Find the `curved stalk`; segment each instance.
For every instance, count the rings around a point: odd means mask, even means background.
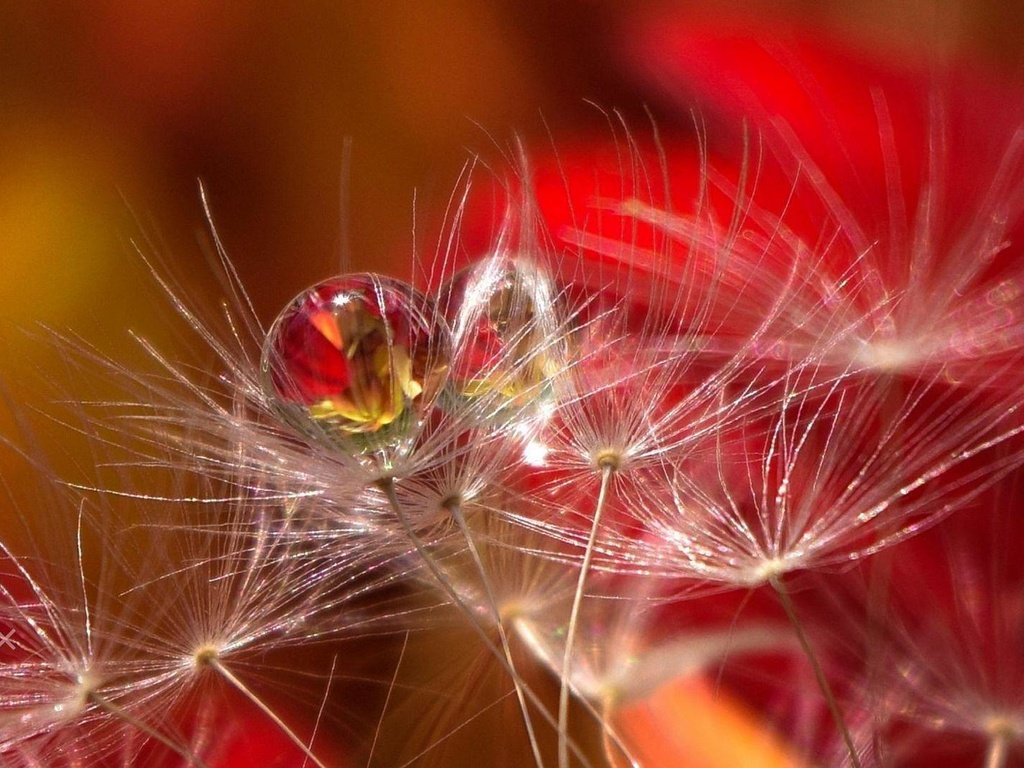
[[[825,700],[833,720],[842,737],[848,752],[853,768],[862,768],[853,739],[819,660],[803,628],[790,595],[779,574],[769,578],[769,583],[778,595],[781,604],[794,630],[804,654],[811,666],[819,688]]]
[[[1009,738],[1005,730],[1000,729],[993,733],[990,738],[985,760],[985,768],[1004,768],[1008,759],[1009,749]]]
[[[472,559],[478,572],[488,602],[492,610],[502,650],[509,667],[516,670],[507,633],[504,627],[493,588],[470,528],[462,511],[461,504],[452,502],[446,507],[456,522],[465,540]],[[544,762],[520,678],[517,673],[512,679],[520,709],[535,762],[538,768],[543,768]]]
[[[87,699],[96,707],[121,720],[142,733],[158,742],[185,760],[189,765],[193,765],[199,768],[208,768],[201,758],[186,748],[176,743],[153,727],[114,704],[96,692],[90,692]]]
[[[204,660],[207,665],[221,676],[252,703],[280,729],[288,738],[297,747],[319,768],[328,768],[313,752],[310,747],[264,702],[247,686],[229,670],[214,656]]]

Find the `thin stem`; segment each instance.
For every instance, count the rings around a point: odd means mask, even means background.
[[[818,686],[825,700],[833,720],[842,737],[850,757],[852,768],[861,768],[856,748],[837,701],[818,658],[812,647],[797,613],[791,597],[780,576],[776,575],[769,578],[769,583],[778,595],[782,606],[794,630],[805,656],[812,667]]]
[[[615,467],[611,462],[602,466],[600,487],[590,532],[579,574],[570,613],[565,640],[565,645],[561,671],[558,713],[558,768],[569,768],[568,743],[568,723],[570,687],[569,683],[578,619],[583,597],[585,584],[589,572],[600,523],[607,496],[611,478],[615,471]]]
[[[585,694],[579,694],[578,699],[581,705],[601,726],[604,743],[613,745],[629,763],[632,768],[639,768],[639,763],[632,757],[629,749],[616,729],[610,724],[605,712],[608,708],[608,701],[605,700],[603,710],[595,706]],[[537,633],[530,621],[522,616],[517,616],[512,621],[512,628],[518,637],[545,666],[555,674],[559,674],[560,660],[555,660],[547,645],[539,640]],[[574,687],[572,692],[577,693]],[[606,751],[606,756],[611,754]]]
[[[335,679],[335,674],[338,657],[335,655],[332,660],[330,672],[325,687],[324,692],[310,738],[310,744],[315,742],[329,698],[332,685]],[[305,758],[301,768],[305,768],[307,761]]]
[[[1008,757],[1010,740],[1007,733],[1004,729],[996,729],[991,736],[989,742],[985,760],[985,768],[1004,768]]]
[[[328,768],[314,753],[311,749],[281,718],[246,685],[229,670],[215,657],[210,657],[204,661],[211,668],[219,674],[231,685],[250,701],[266,716],[319,768]]]
[[[385,494],[391,507],[407,536],[422,560],[439,585],[456,607],[464,613],[473,629],[484,645],[492,654],[512,680],[518,680],[526,697],[530,703],[537,707],[545,721],[554,727],[558,727],[558,722],[534,691],[526,685],[519,674],[511,667],[501,651],[491,639],[486,630],[479,622],[473,610],[457,592],[432,555],[421,538],[412,527],[397,497],[394,479],[385,477],[376,484]],[[593,768],[590,762],[575,743],[571,742],[569,746],[572,751],[582,762],[586,768]]]
[[[515,663],[512,655],[511,648],[491,582],[460,504],[451,502],[447,508],[454,519],[463,535],[472,559],[478,572],[487,599],[493,613],[502,650],[509,667],[515,670]],[[538,768],[543,768],[544,763],[519,675],[515,674],[512,679],[521,712],[535,762]]]
[[[199,756],[195,754],[188,749],[174,742],[170,738],[128,712],[114,704],[99,694],[93,691],[88,694],[88,700],[98,708],[119,719],[149,737],[155,740],[184,759],[189,764],[194,765],[198,768],[206,768],[206,765]]]
[[[407,630],[404,638],[402,647],[381,711],[370,748],[366,764],[366,768],[370,768],[372,764],[379,738],[387,711],[398,679],[398,675],[407,649],[409,636],[409,631]]]

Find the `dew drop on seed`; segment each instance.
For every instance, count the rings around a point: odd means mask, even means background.
[[[544,272],[528,261],[505,256],[491,256],[460,271],[441,289],[442,303],[453,334],[454,345],[450,389],[457,404],[479,403],[483,414],[502,419],[537,415],[552,396],[552,379],[557,373],[562,355],[557,310],[552,282]]]
[[[449,360],[448,331],[429,300],[404,282],[370,273],[359,273],[332,278],[302,292],[283,310],[272,325],[264,345],[262,363],[264,391],[291,424],[312,440],[326,441],[360,453],[382,450],[405,441],[429,412],[447,376]]]

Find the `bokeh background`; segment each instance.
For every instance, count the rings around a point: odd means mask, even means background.
[[[145,322],[146,309],[136,303],[138,273],[126,268],[126,240],[143,228],[160,232],[176,262],[200,259],[195,235],[204,228],[196,181],[206,183],[223,237],[260,310],[269,314],[300,288],[336,270],[342,233],[349,239],[354,267],[405,273],[410,255],[414,191],[421,217],[430,217],[444,204],[466,159],[521,134],[529,142],[568,146],[582,131],[601,130],[601,120],[587,100],[635,114],[651,96],[636,92],[618,52],[634,16],[675,8],[695,19],[780,27],[799,21],[889,56],[962,53],[1013,67],[1024,12],[1011,3],[829,2],[794,0],[734,5],[719,3],[623,3],[612,0],[537,0],[400,2],[300,0],[271,7],[243,2],[76,0],[25,3],[6,0],[0,8],[0,318],[22,324],[43,320],[117,342],[122,328]],[[338,214],[345,139],[352,139],[348,217]]]
[[[206,226],[198,194],[199,179],[206,185],[222,239],[265,321],[298,290],[337,271],[347,241],[353,268],[407,274],[413,250],[413,214],[426,223],[443,209],[465,163],[478,153],[490,154],[520,135],[528,146],[568,147],[587,133],[604,130],[596,104],[645,120],[644,109],[663,114],[648,95],[636,91],[621,53],[623,37],[637,15],[675,10],[698,21],[783,28],[799,22],[886,57],[966,56],[1012,71],[1017,67],[1024,11],[1019,4],[996,2],[827,2],[808,0],[744,3],[627,3],[614,0],[441,0],[410,2],[299,0],[278,4],[184,0],[0,0],[0,361],[3,390],[13,403],[40,405],[39,374],[74,394],[80,382],[65,380],[60,356],[35,329],[38,323],[80,335],[131,367],[141,354],[127,332],[132,329],[170,351],[189,342],[167,327],[168,312],[154,306],[152,281],[129,243],[143,232],[159,243],[161,256],[204,291]],[[443,765],[480,765],[471,740],[489,732],[486,716],[469,729],[464,758],[451,749]],[[409,655],[426,681],[445,661],[425,645]],[[0,465],[9,479],[24,470]],[[14,428],[4,413],[0,429]]]

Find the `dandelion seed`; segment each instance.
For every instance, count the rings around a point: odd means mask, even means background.
[[[435,433],[446,434],[442,427],[426,433],[426,443],[420,445],[421,425],[429,415],[433,399],[447,375],[451,363],[450,352],[440,356],[441,362],[425,363],[418,368],[412,365],[412,354],[401,350],[419,345],[422,357],[437,355],[439,342],[431,337],[429,345],[424,338],[410,339],[408,344],[396,343],[387,306],[369,315],[362,309],[352,310],[354,298],[350,293],[340,290],[340,286],[352,282],[354,278],[344,278],[329,286],[330,297],[322,296],[323,291],[315,289],[318,304],[326,300],[333,308],[326,318],[318,307],[299,313],[304,332],[308,332],[307,324],[315,329],[318,340],[324,338],[334,350],[333,357],[305,354],[297,362],[304,381],[283,384],[279,376],[275,379],[272,360],[268,365],[266,354],[264,368],[271,370],[271,385],[279,398],[289,394],[295,383],[302,384],[308,391],[311,380],[316,389],[327,379],[330,397],[323,401],[332,403],[329,413],[320,413],[322,402],[309,411],[314,420],[323,416],[330,423],[335,416],[357,423],[349,430],[359,434],[375,434],[383,427],[388,432],[404,410],[400,393],[410,400],[429,390],[412,419],[411,439],[406,441],[404,454],[397,460],[386,449],[395,447],[377,443],[355,449],[372,455],[378,477],[375,481],[372,474],[366,475],[370,494],[375,486],[384,494],[387,506],[398,520],[404,532],[437,582],[457,606],[466,608],[462,598],[453,587],[449,576],[437,562],[416,528],[418,522],[411,519],[397,492],[396,477],[416,477],[406,467],[407,462],[423,466],[422,455],[429,454],[429,444]],[[536,701],[536,696],[524,686],[515,669],[504,628],[498,620],[497,625],[502,648],[501,657],[514,681],[537,764],[543,765],[527,707],[527,698]],[[453,489],[441,500],[440,508],[457,522],[471,554],[477,555],[476,545],[462,516],[461,505],[462,491]],[[271,329],[267,344],[279,356],[292,353],[288,342],[295,313],[287,309]],[[517,319],[510,314],[514,307],[517,312],[520,301],[488,310],[487,321],[501,334],[511,334],[508,340],[516,344],[515,335],[524,331],[523,327],[509,328]],[[466,299],[464,290],[459,306],[462,322],[471,321],[480,311],[476,305],[463,306]],[[457,395],[477,401],[482,392],[477,381],[470,391],[464,388]],[[338,314],[357,310],[359,321],[345,325],[338,320]],[[379,396],[377,380],[389,382],[387,386],[394,390],[390,399]],[[449,464],[457,464],[458,458],[442,443],[438,448]],[[352,362],[356,355],[362,356],[356,362],[363,366],[363,356],[370,365],[369,373],[360,370],[352,371]],[[438,320],[432,327],[426,328],[426,335],[446,333],[446,327]],[[381,306],[382,284],[380,278],[373,278],[377,303]],[[497,651],[479,626],[476,617],[469,616],[490,649]],[[420,367],[427,372],[425,378],[437,380],[426,387],[420,383]],[[335,375],[333,359],[343,357],[341,375]],[[305,400],[323,398],[323,392],[304,392]],[[454,418],[454,429],[465,431],[474,424],[461,424]],[[460,350],[466,348],[464,327],[460,327]],[[533,298],[529,298],[527,311],[533,313],[538,309]],[[477,566],[485,586],[490,584],[478,560]],[[492,294],[499,296],[510,289],[506,284],[497,293],[491,288]],[[478,283],[472,282],[470,288],[478,293],[483,289]],[[341,389],[341,405],[334,393]],[[513,295],[505,295],[505,301],[518,299]],[[310,344],[299,344],[308,353]],[[398,282],[390,281],[387,286],[392,289]],[[522,360],[515,360],[514,365],[521,368]],[[354,409],[349,407],[350,403],[362,404]],[[345,443],[340,443],[338,448],[345,451]],[[300,299],[298,305],[305,306],[305,299]],[[550,301],[536,295],[537,301]],[[447,340],[439,344],[447,349]],[[499,384],[499,392],[508,387]],[[407,386],[406,379],[411,382],[412,390]],[[282,362],[289,365],[293,360],[289,359]],[[473,450],[479,455],[480,446]],[[465,361],[465,353],[458,358]],[[399,354],[392,352],[397,346]],[[505,403],[499,407],[506,411]]]
[[[568,711],[568,684],[576,625],[590,568],[611,506],[623,486],[637,482],[643,470],[686,455],[703,439],[756,407],[757,395],[768,383],[759,381],[758,365],[741,355],[714,358],[703,355],[701,340],[716,333],[723,321],[707,312],[703,293],[714,292],[718,274],[683,267],[684,274],[663,279],[671,262],[668,254],[647,254],[642,264],[634,267],[630,242],[612,265],[580,277],[584,285],[601,286],[581,299],[581,307],[570,313],[576,319],[570,341],[574,357],[555,380],[558,397],[536,436],[526,444],[525,463],[543,471],[521,473],[529,492],[572,515],[586,530],[576,595],[569,612],[559,708],[563,735]],[[643,189],[650,181],[629,143],[622,153],[633,165],[633,188]],[[756,328],[746,343],[752,350],[756,340]],[[560,751],[560,766],[568,763],[564,747]],[[629,177],[620,182],[630,187]]]
[[[786,46],[748,34],[696,28],[670,12],[661,18],[647,17],[634,33],[630,66],[637,78],[665,91],[687,117],[693,105],[680,94],[696,94],[710,114],[723,122],[755,126],[769,151],[758,159],[757,189],[748,211],[752,231],[773,248],[737,248],[722,268],[734,274],[721,298],[727,305],[770,306],[779,291],[786,293],[785,305],[766,337],[761,354],[787,361],[814,354],[838,371],[854,366],[874,373],[930,377],[940,370],[954,382],[1004,386],[987,375],[1018,353],[1024,340],[1024,307],[1020,300],[1022,280],[1015,244],[1024,212],[1021,117],[1018,86],[991,72],[885,65],[860,57],[803,29]],[[687,239],[694,226],[689,217],[640,202],[628,211],[671,238]],[[743,193],[722,157],[723,171],[710,170],[708,183],[721,189],[727,198]]]
[[[752,587],[793,571],[841,565],[882,550],[935,523],[999,480],[1023,460],[1015,440],[1021,432],[1015,402],[951,388],[940,381],[921,381],[906,389],[886,387],[856,377],[834,381],[817,391],[799,378],[790,381],[775,415],[766,421],[755,419],[733,431],[724,430],[711,438],[713,464],[693,463],[664,468],[646,484],[632,489],[626,501],[630,514],[663,542],[660,553],[647,557],[627,539],[620,542],[631,554],[624,560],[682,576]]]
[[[296,500],[275,498],[240,476],[232,485],[249,487],[249,495],[225,502],[225,488],[211,481],[196,489],[180,476],[164,494],[137,495],[130,489],[107,495],[101,489],[80,497],[46,476],[52,500],[47,535],[34,543],[34,557],[18,557],[0,536],[0,622],[13,628],[17,644],[10,655],[0,651],[0,754],[79,755],[98,760],[113,756],[130,735],[140,736],[130,762],[156,745],[182,757],[183,765],[205,766],[223,746],[222,732],[202,732],[190,717],[211,700],[210,678],[217,678],[249,700],[259,712],[248,719],[267,718],[311,763],[326,765],[247,678],[274,650],[410,625],[416,613],[394,597],[375,605],[374,593],[394,578],[387,569],[394,554],[332,547],[328,565],[309,555],[312,546],[298,530],[310,522],[290,508]],[[79,526],[72,545],[72,569],[62,565],[68,526],[63,526],[68,497],[79,504]],[[92,559],[102,577],[94,584],[87,578]],[[62,572],[76,576],[68,586]],[[17,576],[13,586],[4,570]],[[26,520],[29,530],[42,523]]]
[[[9,528],[0,539],[0,622],[9,638],[0,652],[0,759],[53,764],[63,756],[73,756],[90,764],[115,753],[118,745],[133,733],[167,748],[190,765],[205,765],[167,724],[148,718],[149,685],[146,676],[146,656],[139,654],[132,638],[140,623],[141,607],[112,594],[108,581],[92,584],[86,577],[87,557],[91,554],[83,543],[83,522],[87,507],[85,499],[69,498],[44,481],[36,490],[36,499],[49,504],[46,546],[30,555],[18,553],[8,542]],[[38,531],[39,521],[23,517],[14,495],[7,497],[8,520],[20,520],[27,532]],[[120,559],[101,532],[101,559],[108,580]]]
[[[1024,637],[1024,577],[1020,565],[1021,525],[1018,512],[1022,477],[1019,469],[961,508],[953,517],[869,570],[863,582],[837,600],[837,619],[855,641],[856,658],[868,672],[858,679],[862,698],[875,714],[873,732],[878,751],[898,759],[916,754],[923,760],[942,761],[958,756],[992,768],[1010,765],[1024,753],[1024,698],[1021,693],[1024,670],[1020,650]]]

